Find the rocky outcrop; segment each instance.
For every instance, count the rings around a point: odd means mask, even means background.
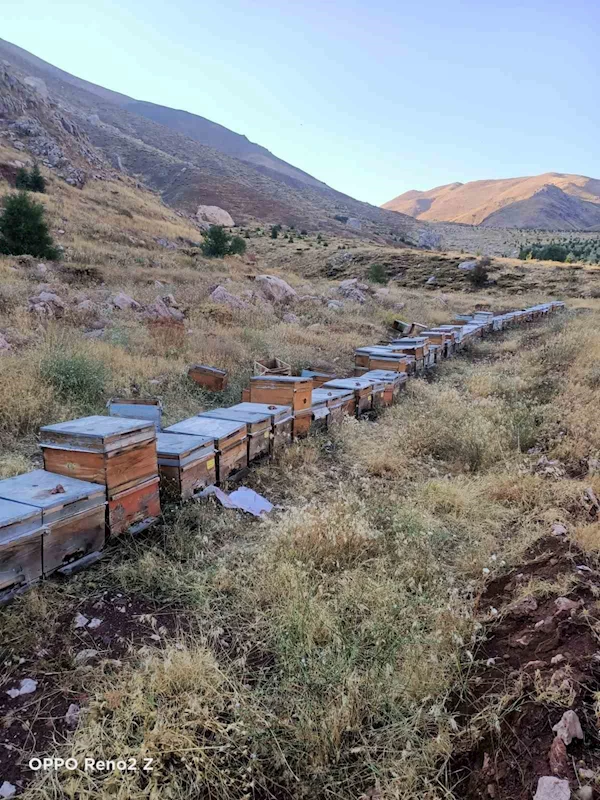
[[[337,288],[337,293],[346,299],[363,305],[367,301],[367,296],[365,292],[369,290],[369,287],[365,284],[359,283],[358,279],[354,278],[342,281]]]
[[[172,294],[164,297],[157,297],[154,303],[146,307],[144,314],[147,318],[155,320],[182,322],[185,318],[184,312],[179,308],[179,304],[175,300]]]
[[[228,306],[231,309],[235,309],[239,310],[248,308],[249,306],[247,302],[227,291],[224,287],[220,285],[215,288],[209,296],[209,299],[216,303]]]
[[[65,308],[65,303],[60,297],[53,292],[43,290],[37,295],[29,298],[29,311],[36,314],[41,317],[58,318],[62,316]]]

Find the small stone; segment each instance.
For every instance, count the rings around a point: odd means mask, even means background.
[[[37,683],[34,679],[26,678],[21,680],[19,688],[13,688],[5,692],[13,699],[19,696],[34,693],[37,687]]]
[[[98,655],[98,651],[94,649],[85,649],[76,654],[74,659],[75,665],[80,666],[86,664],[90,660]]]
[[[568,781],[550,776],[539,777],[536,793],[533,800],[570,800],[571,794]]]
[[[558,654],[551,658],[551,664],[554,665],[558,664],[565,660],[565,656],[562,654]]]
[[[66,723],[68,727],[73,729],[77,727],[80,715],[80,707],[76,704],[70,704],[64,718]]]
[[[565,774],[567,769],[567,756],[566,745],[562,738],[557,735],[553,741],[549,753],[548,758],[550,769],[553,774],[561,776]]]
[[[557,609],[557,613],[568,613],[573,610],[579,607],[579,602],[570,599],[565,597],[557,597],[554,602]]]
[[[16,786],[12,784],[5,780],[0,786],[0,798],[4,799],[11,798],[16,794],[17,788]]]
[[[93,630],[97,628],[102,624],[103,620],[99,618],[93,618],[89,623],[87,627]]]
[[[526,663],[523,669],[526,671],[541,669],[546,668],[546,663],[542,660],[533,660]]]
[[[113,306],[121,310],[130,309],[136,310],[141,308],[140,304],[131,297],[123,292],[119,292],[113,296],[111,300]]]
[[[86,627],[89,623],[89,619],[80,613],[77,613],[74,620],[74,628],[77,629]]]
[[[567,528],[563,524],[559,523],[554,523],[552,526],[552,534],[556,536],[562,536],[567,534]]]
[[[595,773],[593,770],[586,768],[579,768],[578,771],[579,776],[582,780],[586,780],[590,781],[595,779]]]
[[[283,322],[287,324],[297,324],[300,322],[300,318],[295,314],[291,312],[290,312],[283,315]]]
[[[536,599],[532,596],[527,596],[522,598],[512,606],[511,611],[515,616],[528,616],[537,610],[538,606]]]
[[[553,726],[552,730],[557,734],[556,739],[560,738],[566,745],[570,744],[573,738],[583,739],[583,731],[577,714],[572,710],[567,710],[563,715],[559,722]]]
[[[579,788],[576,792],[575,797],[579,800],[592,800],[593,796],[593,788],[588,785]]]

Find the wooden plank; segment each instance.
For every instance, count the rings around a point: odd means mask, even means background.
[[[293,432],[294,438],[302,438],[308,435],[312,421],[312,409],[310,409],[306,412],[294,413],[294,421]]]
[[[293,440],[293,417],[290,416],[282,420],[277,421],[274,425],[273,430],[273,434],[272,449],[273,453],[278,453],[290,446]]]
[[[51,525],[47,534],[43,537],[42,560],[44,576],[47,577],[60,568],[85,556],[103,549],[105,542],[105,507],[103,505],[96,508],[80,513]]]
[[[56,449],[41,445],[45,469],[50,472],[104,485],[106,481],[104,454],[99,452],[76,451],[68,449]]]
[[[122,491],[134,485],[157,475],[158,471],[156,438],[145,443],[109,454],[106,459],[106,484],[109,492]]]
[[[294,412],[310,408],[313,383],[311,378],[305,378],[297,376],[274,376],[270,377],[252,377],[250,384],[250,402],[265,403],[279,405],[291,405]]]
[[[271,426],[269,423],[269,427],[255,434],[248,434],[248,462],[252,461],[265,456],[271,452],[272,433]]]

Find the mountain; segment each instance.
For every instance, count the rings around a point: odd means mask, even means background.
[[[382,208],[407,214],[419,220],[451,222],[497,228],[528,228],[552,230],[580,230],[593,229],[600,225],[600,180],[574,174],[547,173],[538,176],[495,180],[484,180],[465,183],[452,183],[424,192],[411,190],[384,204]]]
[[[4,70],[4,81],[0,88],[0,126],[18,148],[29,150],[48,166],[61,169],[64,177],[73,169],[83,170],[81,147],[84,141],[90,156],[87,161],[89,175],[100,168],[99,163],[135,177],[159,193],[166,203],[193,217],[199,205],[216,205],[225,209],[241,224],[250,222],[281,223],[316,229],[345,229],[353,235],[357,232],[382,238],[418,238],[425,225],[417,225],[411,217],[394,213],[354,199],[333,189],[300,169],[283,161],[245,137],[197,115],[138,100],[81,79],[55,67],[21,48],[0,39],[0,65]],[[51,142],[60,149],[64,157],[47,157]],[[51,120],[53,124],[48,128],[43,120]]]

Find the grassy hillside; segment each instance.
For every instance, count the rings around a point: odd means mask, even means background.
[[[249,521],[206,502],[166,509],[161,525],[143,537],[111,548],[102,564],[64,584],[51,580],[0,611],[1,679],[8,687],[27,675],[38,680],[38,690],[15,708],[2,693],[2,740],[12,747],[0,749],[0,776],[31,798],[89,797],[124,800],[153,797],[269,798],[476,799],[481,780],[516,800],[532,797],[541,764],[531,751],[539,733],[532,723],[516,771],[512,766],[516,709],[554,724],[570,701],[593,737],[594,698],[573,684],[572,700],[552,693],[550,667],[530,676],[531,652],[512,648],[510,659],[493,667],[486,652],[500,620],[520,636],[522,623],[511,615],[511,604],[529,595],[552,604],[558,595],[583,596],[584,580],[600,590],[596,574],[577,572],[560,553],[555,562],[565,574],[546,581],[531,568],[531,580],[513,582],[509,598],[493,612],[482,593],[489,580],[534,559],[527,547],[546,550],[553,523],[565,525],[576,561],[594,571],[599,525],[581,499],[588,487],[600,492],[597,476],[600,306],[570,280],[593,281],[594,271],[524,266],[524,288],[491,286],[489,291],[469,292],[452,256],[294,232],[274,238],[252,227],[245,256],[213,261],[198,254],[199,231],[131,181],[91,181],[80,191],[50,177],[44,202],[55,238],[66,250],[61,264],[0,257],[0,328],[12,349],[0,355],[0,475],[7,476],[39,464],[35,437],[39,424],[102,410],[109,396],[138,391],[162,396],[168,423],[216,405],[236,402],[257,356],[279,356],[298,368],[310,365],[351,373],[353,347],[382,339],[394,317],[440,323],[475,305],[506,309],[560,294],[571,311],[541,325],[495,337],[445,365],[429,380],[414,380],[401,403],[370,422],[347,421],[340,432],[295,444],[274,462],[252,470],[248,483],[280,506],[267,520]],[[88,772],[82,769],[34,774],[24,766],[31,755],[53,753],[78,757],[153,759],[153,770]],[[117,310],[111,300],[121,290],[145,307],[170,293],[186,312],[184,325],[154,325],[141,310]],[[365,302],[329,308],[342,278],[367,275],[381,261],[396,279],[365,292]],[[186,380],[187,367],[197,360],[229,369],[232,382],[224,397],[206,394]],[[291,308],[268,301],[257,292],[254,275],[279,274],[300,296]],[[572,657],[568,645],[580,628],[544,652],[545,663],[561,650],[578,675],[591,675],[592,653]],[[58,294],[65,308],[50,319],[28,311],[28,300],[42,290]],[[247,305],[233,309],[208,298],[218,284]],[[76,613],[102,619],[96,632],[73,628]],[[491,777],[480,768],[489,747],[496,755],[499,772]],[[594,601],[588,599],[582,626],[596,630]],[[83,709],[75,730],[64,721],[72,703]],[[593,771],[600,763],[592,750],[580,756]],[[423,281],[436,268],[444,289]],[[542,277],[562,279],[553,292]]]

